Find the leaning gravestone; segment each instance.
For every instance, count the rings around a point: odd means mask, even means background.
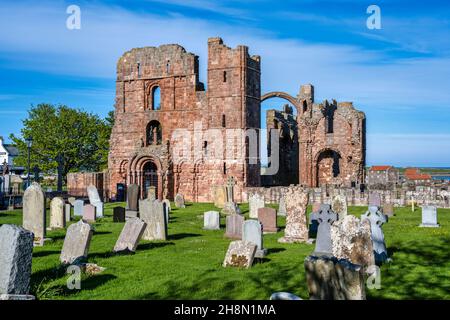
[[[377,192],[371,192],[369,195],[369,206],[376,206],[381,207],[381,197],[379,193]]]
[[[32,266],[32,257],[34,237],[33,233],[21,227],[14,225],[5,224],[0,227],[0,300],[25,300],[34,299],[34,297],[28,295],[29,291]]]
[[[280,197],[279,201],[278,212],[277,212],[279,216],[286,216],[286,210],[285,197],[284,195]]]
[[[232,239],[242,239],[242,227],[245,220],[244,216],[238,214],[234,214],[226,217],[226,230],[225,237]]]
[[[255,244],[257,248],[255,255],[256,258],[263,258],[267,254],[267,250],[263,248],[263,235],[262,226],[260,222],[256,220],[246,220],[243,224],[242,240],[248,242]]]
[[[139,242],[144,232],[146,227],[146,223],[138,218],[131,218],[126,222],[118,239],[113,250],[115,252],[125,252],[123,251],[135,252]]]
[[[127,188],[127,209],[133,211],[138,211],[139,190],[139,186],[136,184],[130,184]]]
[[[285,236],[277,241],[283,243],[289,243],[306,242],[308,239],[308,230],[306,220],[306,213],[308,202],[308,193],[302,190],[294,187],[288,189],[285,196],[287,213],[286,219]]]
[[[394,216],[394,205],[389,203],[390,204],[384,204],[383,208],[383,212],[386,216],[390,217]]]
[[[143,240],[167,240],[167,223],[164,211],[162,202],[158,200],[152,201],[149,198],[144,200],[139,200],[139,209],[141,218],[147,225],[143,235]]]
[[[115,207],[113,210],[113,222],[118,223],[125,222],[125,208],[121,207]]]
[[[261,223],[263,227],[263,233],[274,233],[278,232],[277,223],[277,215],[276,210],[272,208],[265,207],[263,208],[259,208],[258,211],[258,219]]]
[[[227,251],[223,264],[224,267],[230,267],[249,268],[252,266],[255,255],[257,249],[256,245],[250,242],[242,241],[241,240],[231,242]]]
[[[346,260],[333,257],[324,257],[308,256],[305,260],[304,264],[306,273],[306,277],[309,294],[311,300],[366,300],[365,290],[364,275],[363,268],[359,265],[353,264]]]
[[[66,224],[71,221],[71,205],[72,204],[68,203],[66,204],[65,205],[65,218]]]
[[[50,204],[50,229],[54,229],[65,228],[65,224],[66,220],[64,210],[64,201],[63,199],[59,197],[54,197],[56,198],[53,198]]]
[[[103,202],[102,202],[97,189],[95,186],[91,185],[87,187],[87,191],[89,199],[90,204],[95,206],[96,208],[96,214],[97,218],[99,218],[103,217]]]
[[[96,220],[96,207],[90,204],[88,204],[84,206],[83,211],[83,216],[82,220],[83,220],[87,222],[95,222]]]
[[[185,202],[184,197],[183,195],[178,193],[175,197],[175,206],[178,208],[185,208]]]
[[[348,213],[347,199],[346,196],[342,195],[335,195],[332,200],[331,209],[338,217],[338,219],[343,219]]]
[[[437,228],[435,227],[440,227],[437,221],[437,207],[433,206],[423,206],[422,209],[422,223],[419,227],[432,227]]]
[[[77,200],[75,201],[74,202],[74,216],[82,216],[83,214],[84,201],[82,200]]]
[[[336,258],[349,260],[351,263],[364,266],[370,266],[375,264],[374,251],[371,236],[371,228],[369,220],[366,219],[362,221],[352,215],[347,215],[344,219],[336,221],[331,227],[332,253]]]
[[[66,235],[60,257],[60,262],[63,264],[76,264],[82,260],[87,259],[90,243],[93,233],[93,228],[88,224],[81,220],[80,221],[69,226]]]
[[[258,209],[266,207],[265,206],[264,197],[256,193],[249,196],[249,217],[255,219],[259,218],[258,217]]]
[[[220,216],[219,212],[215,211],[209,211],[204,213],[204,225],[203,229],[208,230],[220,230]]]
[[[374,206],[370,206],[368,211],[363,215],[361,217],[362,220],[366,219],[369,220],[371,228],[371,234],[372,244],[374,252],[375,262],[376,264],[380,264],[388,259],[388,255],[385,243],[384,235],[383,231],[381,227],[383,224],[387,222],[384,214],[379,211],[378,207]]]
[[[328,255],[332,255],[331,230],[331,226],[338,218],[337,214],[332,211],[330,205],[326,204],[322,204],[320,210],[316,214],[318,223],[319,223],[316,242],[316,246],[313,255],[317,256]]]
[[[46,224],[45,203],[45,199],[43,191],[38,183],[33,182],[26,190],[23,197],[23,228],[30,231],[34,234],[34,244],[41,246],[44,244],[44,240],[46,232]]]

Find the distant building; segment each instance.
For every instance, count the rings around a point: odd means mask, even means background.
[[[421,173],[419,169],[417,168],[407,168],[404,173],[404,177],[406,181],[409,181],[417,183],[429,182],[432,181],[432,175],[428,174]]]
[[[0,135],[0,164],[2,167],[5,162],[9,165],[7,166],[12,166],[14,158],[18,156],[19,153],[17,148],[14,146],[8,144],[4,144],[4,139]]]
[[[399,182],[399,170],[392,166],[386,165],[382,166],[372,166],[368,171],[366,181],[368,185],[385,185]]]

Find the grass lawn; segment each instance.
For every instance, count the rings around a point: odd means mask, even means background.
[[[173,209],[169,226],[169,239],[165,242],[141,241],[135,255],[113,255],[112,250],[124,223],[112,223],[112,208],[124,203],[105,204],[105,217],[97,221],[89,253],[89,261],[107,269],[101,273],[91,276],[82,275],[81,290],[69,290],[66,286],[67,276],[59,267],[59,257],[66,230],[48,232],[47,237],[53,239],[41,247],[35,247],[33,254],[31,292],[39,299],[249,299],[268,299],[274,291],[287,291],[306,299],[308,295],[303,264],[304,258],[314,250],[314,245],[302,244],[280,244],[276,240],[283,235],[283,230],[277,233],[264,236],[264,246],[269,251],[265,259],[255,262],[254,266],[247,270],[221,267],[230,240],[223,237],[225,218],[221,217],[222,231],[203,231],[203,212],[216,209],[212,204],[188,204],[185,209]],[[387,245],[392,262],[381,267],[381,289],[367,290],[368,299],[450,299],[450,209],[438,209],[438,218],[441,228],[418,228],[422,218],[420,208],[412,213],[410,208],[396,208],[396,216],[383,226]],[[10,212],[0,212],[0,224],[22,224],[22,212],[17,210]],[[350,207],[348,212],[359,217],[367,207]],[[248,217],[248,204],[242,204],[241,209]],[[278,225],[284,228],[285,220],[279,216]]]

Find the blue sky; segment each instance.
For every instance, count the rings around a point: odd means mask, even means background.
[[[367,165],[390,164],[401,166],[450,166],[450,2],[441,0],[415,1],[322,1],[305,0],[271,1],[153,0],[103,1],[17,1],[0,2],[0,135],[17,134],[31,104],[44,102],[65,104],[105,116],[113,107],[115,91],[115,64],[122,53],[134,47],[153,46],[168,43],[179,43],[189,51],[200,56],[201,78],[206,83],[207,37],[221,36],[228,46],[249,45],[250,53],[262,56],[262,92],[281,90],[296,96],[301,84],[310,83],[315,85],[316,101],[335,98],[339,101],[353,101],[356,107],[367,114]],[[66,9],[71,3],[81,7],[81,30],[67,30],[66,25]],[[381,8],[382,30],[370,30],[366,27],[367,7],[375,3]],[[276,106],[280,101],[268,100],[264,108]]]

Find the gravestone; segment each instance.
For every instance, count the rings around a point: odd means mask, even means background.
[[[274,233],[278,232],[277,223],[277,215],[276,210],[272,208],[265,207],[263,208],[259,208],[258,211],[258,219],[262,225],[263,227],[263,233]]]
[[[384,234],[381,226],[387,222],[385,215],[381,212],[377,206],[370,206],[368,211],[363,215],[361,216],[361,220],[367,219],[370,223],[371,228],[371,232],[372,244],[374,252],[375,262],[376,264],[380,264],[384,262],[388,259],[388,255],[385,243]]]
[[[45,199],[44,194],[39,184],[33,182],[26,190],[23,197],[23,228],[30,231],[34,234],[34,244],[40,246],[44,245],[44,240],[46,233],[46,224],[45,203]]]
[[[227,197],[227,191],[225,186],[214,186],[213,188],[213,192],[214,206],[218,208],[223,208],[225,203],[226,203]]]
[[[32,257],[34,237],[33,233],[19,226],[7,224],[5,224],[0,227],[0,295],[5,295],[4,299],[25,299],[19,296],[27,296],[30,288],[30,280],[32,269]]]
[[[333,257],[325,257],[307,256],[304,263],[306,274],[306,278],[309,295],[311,300],[366,300],[364,274],[363,268],[359,265],[356,265],[346,260]]]
[[[72,204],[68,203],[66,204],[65,205],[65,216],[66,226],[67,224],[67,223],[71,221],[71,205]]]
[[[394,205],[392,204],[384,204],[383,208],[383,212],[386,216],[390,217],[394,216]]]
[[[56,198],[53,198],[50,204],[50,229],[54,229],[65,228],[66,218],[65,219],[64,205],[64,201],[63,199],[59,197],[54,197]]]
[[[332,255],[331,230],[331,226],[338,218],[337,214],[332,211],[330,204],[322,204],[320,210],[314,214],[317,218],[318,224],[319,222],[315,250],[313,255],[317,256],[326,255]]]
[[[175,206],[178,208],[185,208],[185,202],[184,197],[183,195],[178,193],[175,197]]]
[[[285,237],[278,239],[278,242],[283,243],[291,243],[306,242],[308,239],[308,231],[306,219],[306,214],[308,202],[308,193],[299,188],[295,187],[292,187],[287,190],[285,195],[286,203],[287,214],[286,218]]]
[[[103,202],[96,202],[94,205],[96,209],[96,217],[98,218],[102,218],[103,216],[103,211],[104,213],[103,206]]]
[[[127,210],[136,211],[138,211],[139,190],[139,186],[136,184],[130,184],[127,188]]]
[[[118,223],[125,222],[125,208],[121,207],[115,207],[113,210],[113,222]]]
[[[226,202],[224,205],[223,209],[221,211],[222,214],[226,215],[241,214],[241,211],[238,205],[234,202]]]
[[[371,238],[371,228],[369,220],[365,219],[361,221],[353,215],[347,215],[344,219],[336,221],[331,227],[332,252],[335,257],[339,259],[345,259],[354,264],[365,266],[370,266],[375,264],[375,260],[373,246]]]
[[[84,201],[82,200],[77,200],[75,201],[74,202],[74,216],[81,216],[83,215]]]
[[[156,187],[154,186],[150,186],[149,188],[148,186],[147,194],[147,198],[153,201],[157,199],[156,191]]]
[[[423,206],[422,209],[422,222],[420,226],[421,227],[435,227],[433,228],[440,227],[440,226],[437,221],[437,207],[433,206]]]
[[[219,212],[215,211],[209,211],[204,213],[204,225],[203,229],[208,230],[220,230],[220,216]]]
[[[242,239],[242,230],[243,224],[245,220],[244,216],[238,214],[234,214],[226,217],[226,228],[225,237],[232,239]]]
[[[138,218],[131,218],[126,222],[116,243],[113,250],[115,252],[122,252],[124,251],[135,252],[139,242],[144,232],[146,227],[146,223]]]
[[[377,192],[370,192],[369,195],[369,205],[367,206],[376,206],[381,207],[381,197],[379,193]]]
[[[60,257],[60,262],[63,264],[76,264],[87,258],[91,239],[93,234],[93,230],[91,226],[87,223],[82,220],[78,222],[73,224],[68,227]]]
[[[169,223],[170,217],[170,201],[166,199],[162,201],[164,213],[165,213],[166,221],[168,223]]]
[[[342,195],[337,195],[333,197],[331,206],[331,210],[336,214],[337,214],[338,219],[343,219],[348,213],[347,199],[346,196]]]
[[[255,254],[255,258],[263,258],[267,254],[267,250],[263,246],[263,237],[262,226],[260,222],[256,220],[247,220],[243,222],[242,241],[250,242],[256,245],[257,247]]]
[[[143,240],[167,240],[167,224],[165,214],[163,208],[162,202],[158,200],[152,201],[149,198],[144,200],[139,200],[139,210],[141,219],[147,224],[146,228],[143,235]]]
[[[247,242],[239,240],[231,242],[228,248],[223,264],[224,267],[250,268],[252,266],[255,255],[257,249],[256,245],[250,242]]]
[[[90,204],[95,206],[96,208],[96,217],[99,218],[103,217],[103,202],[102,202],[97,189],[94,185],[91,185],[87,187],[87,191],[89,199]]]
[[[285,198],[284,196],[285,195],[281,196],[279,201],[278,212],[277,211],[278,216],[286,216],[286,209]]]
[[[75,204],[76,198],[74,197],[69,197],[68,199],[68,203],[72,206],[76,205]]]
[[[258,209],[266,207],[265,206],[264,197],[256,193],[249,196],[249,217],[255,219],[259,218],[258,217]]]
[[[87,222],[95,222],[96,220],[96,207],[90,204],[88,204],[83,207],[83,215],[82,220],[86,221]]]

